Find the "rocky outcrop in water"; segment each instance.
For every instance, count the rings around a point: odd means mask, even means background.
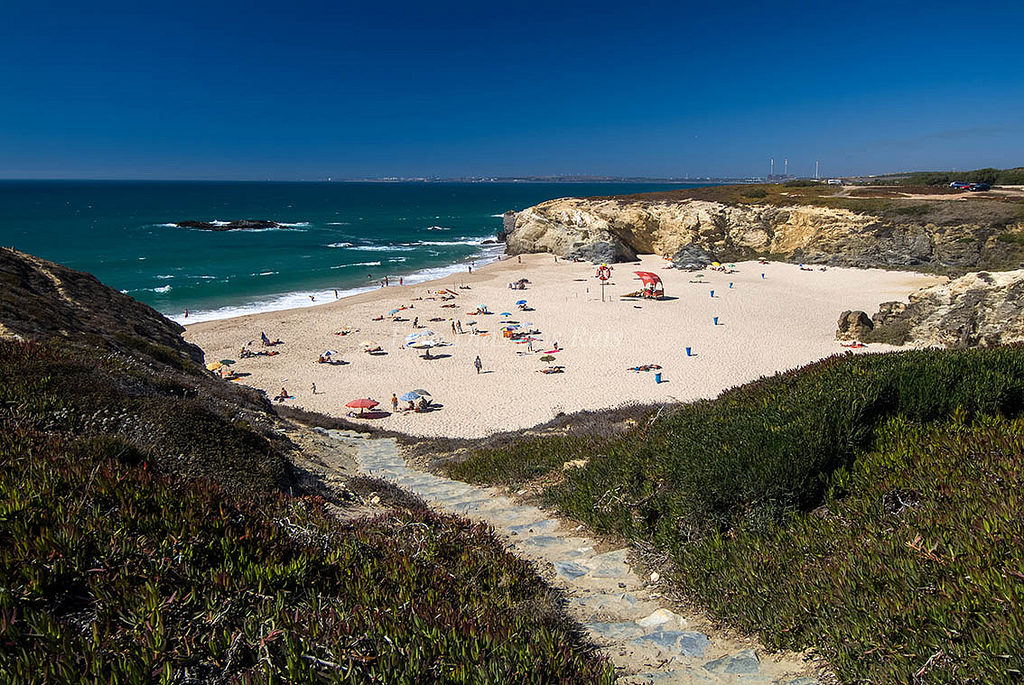
[[[690,259],[686,252],[678,262],[696,264],[713,256],[718,261],[735,261],[763,256],[791,261],[841,266],[898,268],[925,265],[959,273],[978,268],[1012,268],[1020,264],[1019,242],[1005,236],[1024,236],[1024,224],[1001,220],[1001,224],[979,214],[976,220],[946,219],[944,223],[932,223],[914,207],[890,209],[886,214],[807,204],[784,205],[749,203],[729,203],[695,199],[667,200],[626,198],[565,198],[542,203],[515,214],[514,227],[505,233],[508,254],[548,252],[561,256],[588,258],[587,254],[612,255],[620,261],[633,259],[635,254],[657,254],[672,258],[683,250],[697,250],[702,259]],[[973,206],[955,205],[957,211],[969,217]]]
[[[274,221],[262,220],[237,220],[226,222],[211,222],[191,220],[175,222],[176,227],[213,231],[247,230],[275,228],[282,228],[282,225]]]
[[[979,272],[969,274],[946,283],[925,288],[911,295],[908,302],[884,302],[872,319],[873,329],[860,339],[866,342],[884,342],[894,344],[912,343],[948,347],[970,347],[999,345],[1024,341],[1024,269],[997,273]]]

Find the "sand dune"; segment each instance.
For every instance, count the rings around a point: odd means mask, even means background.
[[[345,403],[357,397],[373,397],[390,413],[390,394],[425,388],[443,408],[429,413],[400,413],[372,420],[375,425],[412,434],[469,437],[530,427],[563,412],[612,407],[627,402],[686,401],[715,395],[732,386],[844,351],[834,339],[837,317],[844,308],[873,312],[882,301],[898,299],[943,279],[914,273],[847,269],[801,271],[795,264],[738,262],[734,273],[704,272],[699,275],[667,269],[663,258],[646,255],[640,265],[617,265],[603,296],[592,265],[557,261],[546,255],[524,255],[521,264],[514,258],[425,284],[388,288],[318,306],[189,325],[185,338],[203,347],[208,359],[237,358],[241,344],[258,339],[261,332],[284,341],[277,356],[240,359],[233,368],[248,375],[241,380],[274,396],[284,387],[295,397],[287,403],[332,415],[345,415]],[[639,288],[635,270],[651,270],[661,274],[669,299],[661,301],[621,300],[620,296]],[[412,328],[413,317],[451,345],[431,351],[438,359],[424,359],[422,351],[401,348]],[[500,336],[501,312],[513,312],[512,320],[542,332],[533,352]],[[540,357],[557,342],[563,351],[554,355],[565,373],[545,375]],[[425,297],[443,287],[458,293],[457,308],[443,308],[448,302]],[[627,368],[650,363],[662,365],[663,384],[656,384],[653,372],[631,372]],[[319,353],[331,349],[348,364],[333,366],[316,364]],[[363,340],[379,341],[388,354],[371,357],[360,350]],[[404,322],[370,320],[405,304]],[[525,277],[533,282],[526,291],[507,289],[508,282]],[[461,320],[465,334],[452,336],[450,319]],[[479,303],[486,304],[493,315],[469,316]],[[513,303],[526,298],[533,311],[520,312]],[[343,337],[332,334],[346,325],[360,331]],[[478,375],[472,361],[479,355],[485,371]],[[471,321],[487,335],[470,335]],[[873,344],[868,351],[885,349]]]

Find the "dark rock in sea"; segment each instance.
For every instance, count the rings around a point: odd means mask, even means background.
[[[281,224],[274,221],[260,220],[239,220],[222,223],[214,223],[202,221],[189,220],[175,223],[176,227],[215,231],[221,231],[255,229],[281,228]]]
[[[618,241],[614,242],[601,241],[578,247],[567,253],[566,258],[570,260],[579,260],[588,261],[595,264],[608,263],[632,262],[637,260],[637,253],[629,247]]]
[[[715,261],[718,261],[714,254],[703,248],[697,245],[692,244],[681,248],[672,256],[673,265],[678,269],[691,270],[699,270],[705,268]]]
[[[481,245],[490,245],[499,244],[499,241],[494,239],[492,239],[482,240]]]
[[[865,335],[873,330],[874,324],[871,319],[865,312],[857,310],[848,310],[841,313],[838,322],[838,328],[836,335],[836,340],[861,340]]]

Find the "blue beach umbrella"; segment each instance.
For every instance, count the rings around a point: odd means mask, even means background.
[[[414,401],[420,397],[420,395],[413,391],[411,391],[402,395],[399,399],[402,401]]]
[[[509,312],[502,312],[501,315],[503,317],[509,317],[513,315]]]
[[[527,304],[527,300],[520,300],[516,302],[517,307],[518,306],[521,306]]]

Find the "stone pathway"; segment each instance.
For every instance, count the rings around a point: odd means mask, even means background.
[[[712,636],[692,628],[686,618],[658,604],[656,584],[638,577],[626,563],[627,548],[597,553],[594,540],[576,535],[574,530],[565,530],[560,522],[538,507],[518,504],[495,489],[473,486],[408,467],[393,439],[368,439],[358,433],[330,430],[327,435],[356,447],[360,471],[392,482],[424,499],[437,509],[488,522],[518,555],[533,560],[552,585],[562,590],[568,599],[568,612],[584,626],[593,642],[601,647],[615,665],[619,683],[634,685],[653,683],[763,685],[818,685],[816,679],[800,675],[809,669],[798,657],[783,658],[763,654],[756,644]]]

